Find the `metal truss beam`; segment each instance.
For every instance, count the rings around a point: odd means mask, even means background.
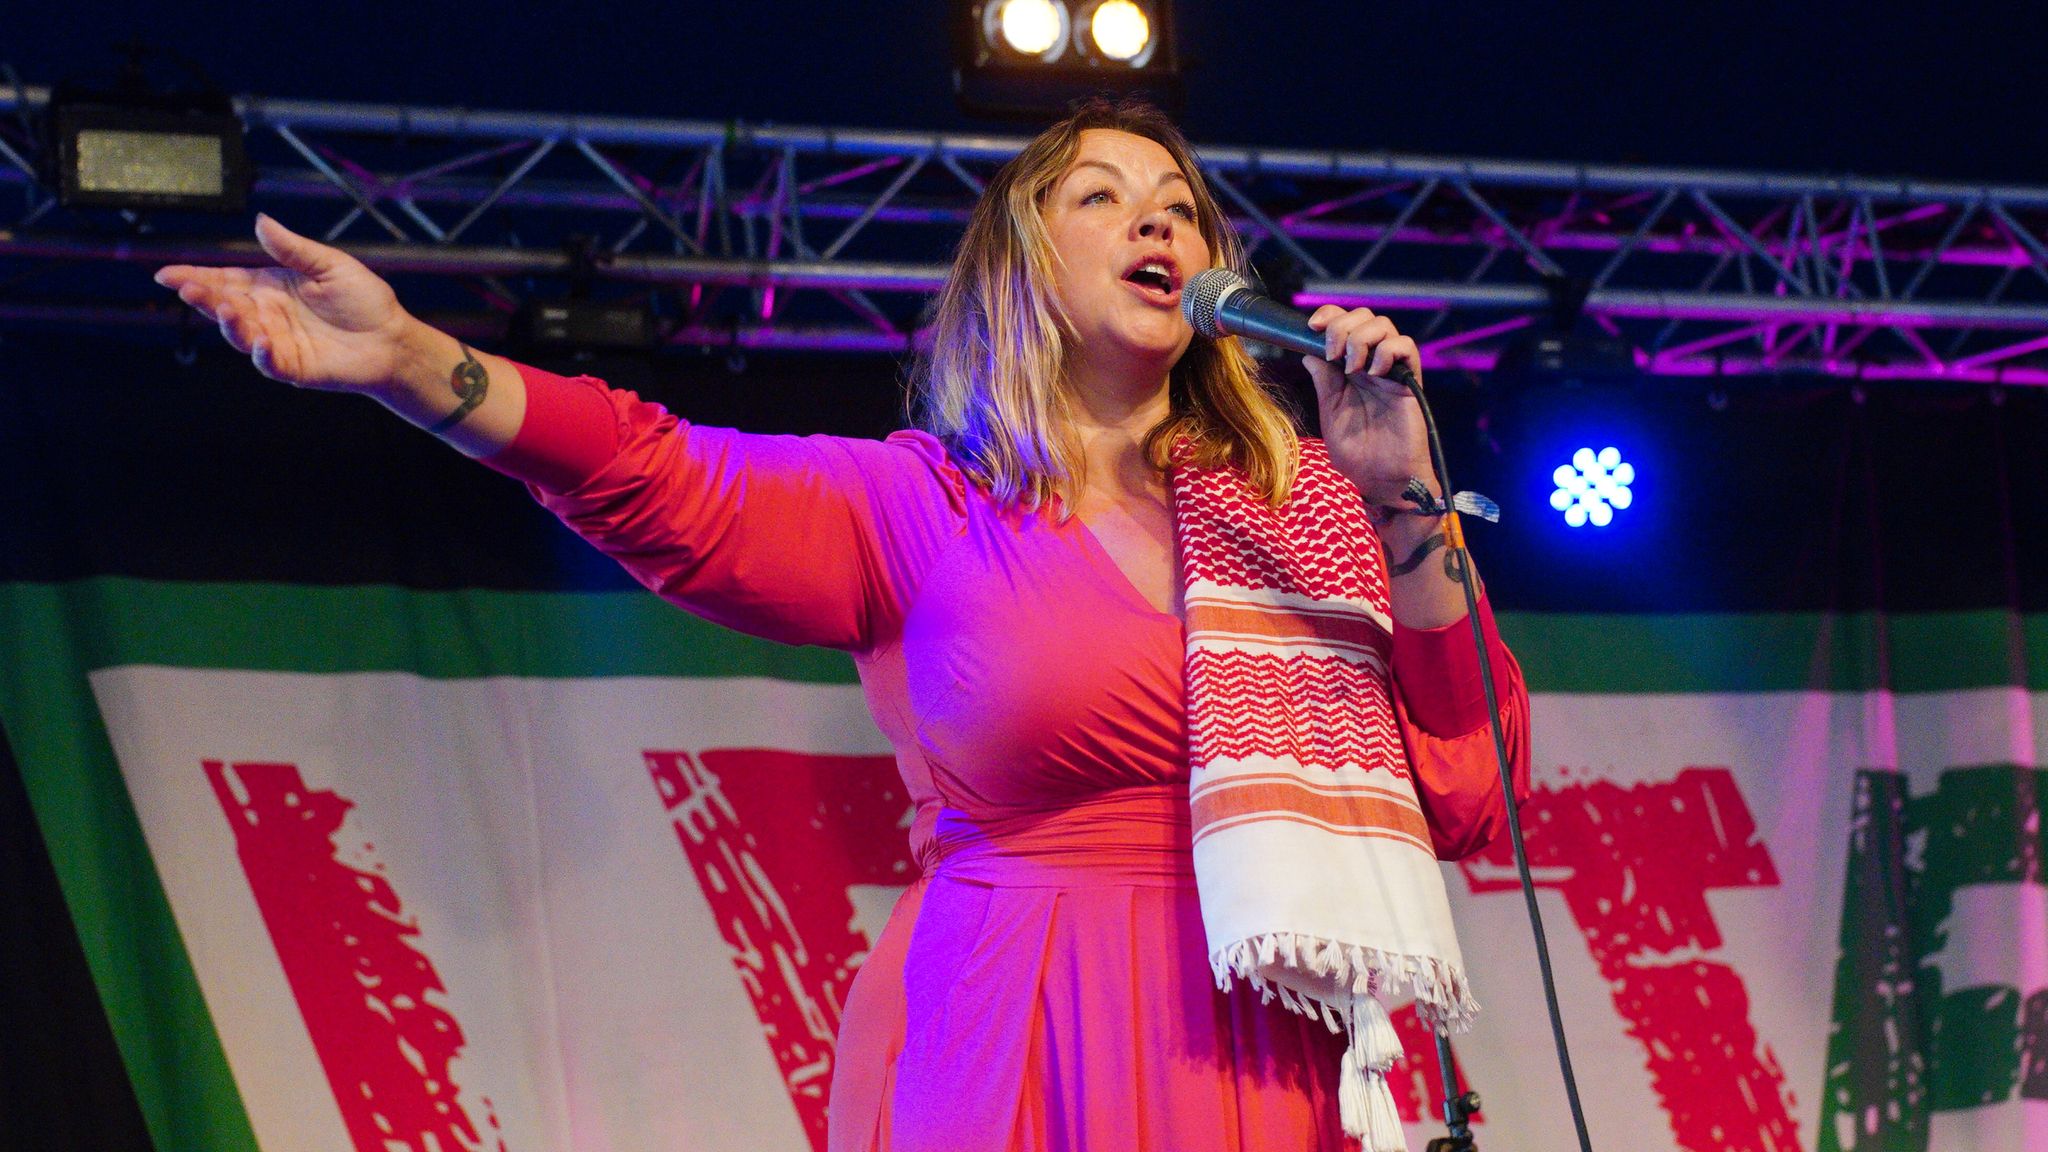
[[[1873,380],[1923,378],[2048,385],[2048,188],[1666,167],[1585,165],[1360,152],[1204,147],[1198,156],[1265,275],[1303,307],[1329,302],[1394,312],[1423,341],[1430,364],[1481,370],[1582,295],[1584,320],[1631,344],[1646,372],[1676,376],[1816,373]],[[676,343],[900,351],[916,346],[924,307],[981,187],[1024,142],[1012,137],[244,99],[238,102],[258,167],[256,203],[394,275],[459,283],[497,309],[571,285],[648,298]],[[48,101],[46,91],[0,89],[0,221],[0,267],[22,266],[19,283],[45,283],[49,266],[259,260],[254,247],[212,231],[106,234],[106,224],[58,210],[35,176],[36,137],[19,125]],[[0,317],[99,315],[108,306],[30,299],[0,289]]]

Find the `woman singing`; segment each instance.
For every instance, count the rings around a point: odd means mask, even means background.
[[[591,378],[566,379],[470,349],[408,315],[387,285],[354,259],[261,218],[256,235],[278,266],[256,270],[169,267],[157,274],[273,379],[364,394],[531,488],[537,498],[664,599],[753,635],[852,652],[875,720],[892,744],[917,812],[910,836],[921,872],[857,977],[844,1012],[831,1100],[831,1149],[1340,1150],[1347,1129],[1376,1148],[1400,1146],[1384,1073],[1398,1047],[1374,993],[1414,995],[1429,1019],[1458,1025],[1473,1011],[1435,863],[1486,845],[1504,823],[1479,665],[1440,517],[1402,495],[1411,477],[1432,477],[1417,404],[1385,376],[1399,363],[1421,372],[1416,343],[1369,309],[1316,311],[1328,356],[1311,358],[1324,440],[1301,439],[1236,340],[1196,339],[1179,308],[1182,285],[1199,270],[1240,265],[1239,244],[1179,133],[1152,108],[1093,104],[1041,134],[990,182],[959,247],[916,378],[920,428],[875,441],[755,436],[693,425]],[[1480,605],[1518,788],[1527,786],[1527,695]]]

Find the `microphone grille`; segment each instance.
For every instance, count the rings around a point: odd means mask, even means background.
[[[1227,269],[1211,268],[1198,273],[1183,286],[1182,309],[1186,320],[1196,333],[1208,338],[1217,339],[1226,335],[1216,321],[1216,310],[1223,297],[1233,290],[1248,287],[1248,283],[1242,277]]]

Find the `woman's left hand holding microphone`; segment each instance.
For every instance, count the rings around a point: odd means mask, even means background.
[[[1406,386],[1388,377],[1397,365],[1404,365],[1421,382],[1420,351],[1412,338],[1401,334],[1391,320],[1366,308],[1347,309],[1326,304],[1311,314],[1308,325],[1324,334],[1327,344],[1325,357],[1304,356],[1304,364],[1315,382],[1323,438],[1336,468],[1356,485],[1367,503],[1378,508],[1407,508],[1402,494],[1411,478],[1420,478],[1435,492],[1434,475],[1420,406]]]

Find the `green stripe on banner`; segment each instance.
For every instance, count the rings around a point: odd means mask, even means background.
[[[48,600],[80,637],[88,668],[138,664],[319,673],[403,671],[431,678],[648,676],[763,677],[810,683],[852,683],[856,679],[850,658],[834,651],[769,644],[702,621],[643,592],[537,593],[480,590],[418,591],[386,586],[166,583],[107,577],[59,585],[0,585],[0,595]]]
[[[2048,614],[2021,615],[1995,610],[1895,614],[1751,613],[1661,615],[1501,613],[1499,629],[1523,666],[1532,692],[1607,694],[1812,691],[1861,692],[1887,687],[1897,693],[1930,693],[2024,684],[2029,690],[2048,690]]]
[[[107,624],[75,615],[81,606],[59,586],[0,586],[0,724],[4,724],[83,949],[156,1152],[256,1152],[255,1138],[84,675],[92,666],[80,642]]]

